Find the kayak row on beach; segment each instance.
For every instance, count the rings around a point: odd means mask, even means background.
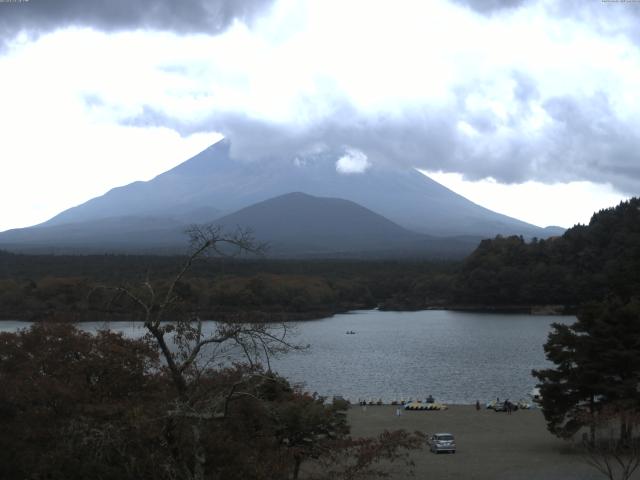
[[[414,400],[412,398],[396,400],[391,400],[390,402],[386,402],[379,398],[376,400],[372,398],[368,399],[358,399],[357,404],[361,406],[370,405],[368,406],[380,405],[384,405],[405,406],[411,404],[434,404],[436,403],[433,396],[429,395],[424,402],[418,399]],[[346,399],[340,396],[337,396],[333,398],[348,401],[346,402],[351,403],[349,399]]]
[[[533,404],[522,399],[516,402],[510,402],[508,399],[502,402],[498,399],[487,403],[486,406],[487,409],[491,409],[495,411],[514,411],[519,409],[523,410],[527,410],[533,408],[534,406]]]
[[[439,402],[435,402],[430,396],[427,401],[415,400],[407,400],[385,402],[381,399],[375,400],[366,400],[358,399],[357,404],[363,407],[370,406],[378,406],[389,405],[396,406],[405,410],[445,410],[449,407],[447,405]],[[485,404],[485,408],[497,411],[514,411],[519,409],[524,410],[535,408],[533,404],[522,399],[516,402],[509,402],[508,400],[501,402],[497,399]],[[349,400],[337,395],[333,400],[341,400],[351,404]],[[480,406],[479,401],[476,406],[479,410]]]
[[[436,402],[427,403],[419,402],[415,401],[415,402],[406,403],[402,404],[398,403],[393,403],[393,405],[397,405],[398,409],[402,408],[405,410],[410,410],[414,411],[421,410],[433,410],[437,411],[442,410],[446,410],[448,407],[444,404]],[[361,402],[360,405],[364,408],[370,405],[372,406],[381,405],[388,405],[390,404],[378,403],[369,404],[365,402]]]
[[[415,402],[411,402],[404,405],[404,410],[446,410],[448,407],[444,404],[436,402],[430,403]]]
[[[420,400],[402,400],[398,401],[396,400],[386,403],[380,399],[376,401],[370,400],[358,400],[358,404],[363,407],[381,405],[391,405],[400,407],[406,410],[446,410],[448,407],[444,404],[434,401],[432,397],[428,397],[424,403]]]

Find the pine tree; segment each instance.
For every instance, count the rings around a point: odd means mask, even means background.
[[[543,411],[549,430],[557,436],[569,438],[586,426],[590,427],[591,442],[595,441],[596,417],[603,407],[620,411],[622,420],[628,413],[640,411],[640,393],[638,389],[640,382],[640,299],[635,298],[625,303],[617,298],[611,298],[599,303],[591,304],[582,309],[576,322],[571,326],[556,324],[544,347],[548,359],[555,364],[555,368],[533,371],[533,375],[539,380]],[[620,441],[626,441],[631,433],[622,421],[620,431]]]

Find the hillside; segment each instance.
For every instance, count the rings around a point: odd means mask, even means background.
[[[433,237],[412,232],[353,202],[341,199],[315,197],[301,193],[291,193],[254,204],[211,222],[231,233],[238,228],[251,230],[257,242],[268,244],[267,257],[301,258],[318,257],[336,258],[347,257],[355,258],[414,257],[462,258],[476,247],[481,238],[472,236],[451,238]],[[59,224],[44,224],[36,227],[12,230],[0,234],[0,247],[17,252],[66,254],[109,253],[178,254],[184,252],[188,244],[188,237],[185,232],[191,224],[185,222],[188,218],[176,218],[141,216],[112,217]]]
[[[430,235],[445,236],[465,235],[491,237],[497,234],[545,237],[563,232],[557,228],[549,231],[491,211],[473,203],[413,169],[394,169],[375,164],[363,173],[345,174],[336,170],[336,162],[343,152],[328,152],[293,158],[278,158],[262,161],[233,158],[231,141],[222,140],[187,161],[147,182],[137,182],[113,189],[104,195],[62,212],[43,224],[48,226],[125,216],[150,216],[156,218],[180,218],[184,213],[212,209],[219,211],[219,215],[202,216],[198,221],[210,221],[256,203],[292,192],[302,192],[313,196],[339,198],[355,202],[410,230]]]
[[[215,221],[229,230],[239,225],[252,230],[256,238],[269,244],[269,254],[284,256],[307,256],[365,254],[383,256],[427,256],[461,257],[469,253],[479,242],[480,238],[466,239],[443,239],[418,234],[403,228],[382,216],[351,201],[335,198],[321,198],[298,192],[284,195],[258,203]]]
[[[75,253],[84,254],[88,253],[121,252],[176,253],[185,249],[188,240],[184,232],[188,225],[185,221],[166,217],[138,216],[121,216],[61,224],[43,225],[29,228],[15,229],[0,233],[0,248],[14,251],[30,253]]]

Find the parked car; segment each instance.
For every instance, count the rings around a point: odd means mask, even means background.
[[[518,405],[511,402],[508,402],[504,401],[506,402],[495,403],[493,407],[494,412],[504,412],[508,411],[508,405],[506,404],[510,403],[511,407],[511,411],[515,411],[518,409]]]
[[[455,439],[453,435],[449,433],[435,433],[428,439],[428,443],[430,447],[430,451],[436,453],[445,452],[456,453],[456,446]]]
[[[504,402],[498,402],[500,403],[495,403],[493,406],[493,410],[496,412],[506,412],[507,408],[506,407],[506,403]]]

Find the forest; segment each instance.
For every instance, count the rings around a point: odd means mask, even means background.
[[[194,265],[189,277],[181,281],[180,292],[205,319],[229,315],[243,315],[248,318],[277,321],[291,319],[318,318],[342,311],[388,305],[397,308],[419,308],[423,305],[444,303],[456,265],[450,262],[317,260],[305,261],[205,258]],[[104,309],[104,300],[94,289],[100,285],[132,284],[148,278],[160,283],[171,277],[182,261],[180,257],[109,255],[74,256],[24,255],[1,252],[0,257],[0,318],[29,320],[52,319],[81,321],[104,318],[118,318],[121,312]]]
[[[588,225],[578,225],[568,230],[560,237],[526,242],[520,237],[497,238],[483,241],[478,247],[462,264],[456,275],[454,301],[463,304],[518,304],[522,305],[543,304],[559,304],[569,307],[574,307],[590,301],[599,300],[612,293],[626,300],[640,289],[640,199],[634,198],[615,207],[599,211],[593,215]]]
[[[595,213],[588,225],[576,225],[560,237],[528,240],[515,236],[483,240],[472,254],[461,262],[416,260],[272,260],[256,258],[206,258],[194,265],[189,277],[181,282],[179,292],[203,318],[240,317],[270,321],[319,318],[338,312],[364,308],[407,310],[430,308],[486,309],[528,311],[537,306],[554,305],[561,312],[572,313],[583,302],[602,298],[612,291],[626,299],[640,287],[640,199],[634,198],[615,207]],[[123,317],[127,313],[105,307],[104,299],[96,291],[97,286],[131,284],[147,279],[162,283],[172,276],[181,261],[181,257],[132,255],[98,255],[78,256],[26,255],[0,252],[0,318],[38,321],[45,319],[82,321]]]

